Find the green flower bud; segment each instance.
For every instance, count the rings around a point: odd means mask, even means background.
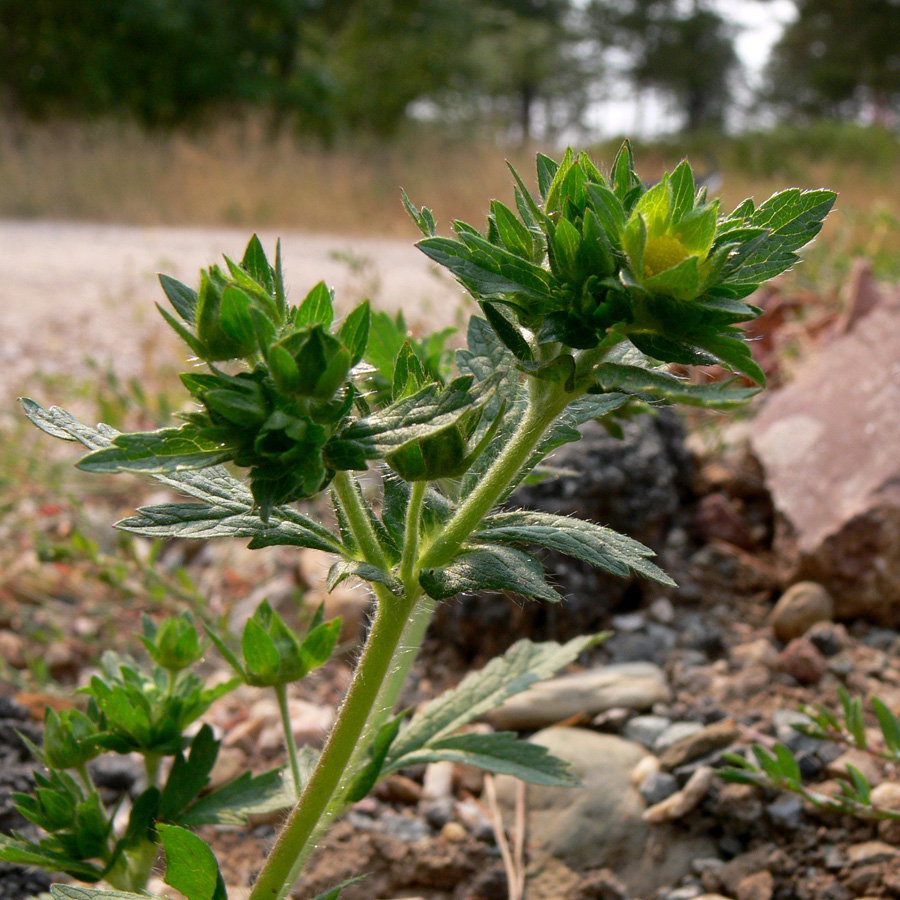
[[[94,742],[98,732],[97,724],[80,710],[63,710],[59,713],[48,707],[45,712],[43,750],[47,765],[52,769],[78,768],[101,752]]]
[[[167,617],[158,627],[147,615],[143,616],[143,634],[141,639],[154,662],[162,668],[172,672],[187,668],[200,659],[202,652],[199,636],[189,612],[179,617]]]

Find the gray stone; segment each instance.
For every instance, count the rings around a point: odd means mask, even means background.
[[[663,801],[677,792],[679,788],[678,779],[672,774],[660,771],[652,773],[645,778],[639,786],[639,792],[648,806],[652,806]]]
[[[792,794],[787,794],[777,798],[766,806],[766,811],[770,820],[774,826],[787,830],[797,830],[803,822],[803,801],[799,796]]]
[[[581,714],[595,715],[609,709],[620,707],[636,710],[646,710],[658,702],[669,702],[671,694],[665,675],[659,667],[650,663],[633,662],[602,667],[559,677],[538,683],[528,690],[509,699],[500,707],[487,714],[486,718],[498,729],[526,730],[542,728]]]
[[[532,740],[548,748],[551,753],[569,761],[583,785],[576,789],[529,786],[527,798],[529,840],[573,868],[609,868],[628,888],[629,896],[646,896],[661,887],[676,883],[690,872],[691,861],[698,857],[714,855],[709,839],[689,837],[668,825],[650,827],[641,817],[646,805],[629,777],[636,764],[648,755],[640,745],[617,737],[577,728],[551,728],[534,735]],[[504,806],[511,808],[515,800],[516,781],[502,775],[496,779],[498,797]],[[652,845],[655,863],[649,867],[646,861]]]
[[[670,719],[664,716],[654,715],[642,715],[629,720],[624,729],[623,734],[628,739],[636,742],[649,749],[653,747],[655,742],[672,723]]]
[[[833,596],[837,618],[862,616],[887,624],[895,622],[900,605],[900,456],[896,451],[900,439],[900,308],[884,305],[860,320],[851,332],[833,341],[826,351],[808,359],[789,385],[771,396],[751,425],[751,447],[763,466],[779,519],[777,550],[792,557],[795,580],[814,580],[825,586]]]

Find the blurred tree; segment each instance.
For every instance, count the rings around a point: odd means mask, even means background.
[[[797,0],[797,17],[774,48],[768,74],[770,99],[787,111],[850,118],[855,117],[867,104],[873,108],[876,120],[887,120],[900,102],[900,4],[895,0]]]
[[[719,13],[696,0],[688,6],[675,0],[591,0],[589,7],[594,32],[604,46],[618,50],[624,56],[626,76],[639,88],[655,88],[673,99],[682,113],[687,130],[709,127],[720,128],[731,96],[731,80],[738,66],[732,31]]]
[[[278,110],[288,107],[303,110],[313,121],[326,122],[330,116],[333,90],[313,51],[319,34],[332,27],[339,11],[349,3],[336,0],[185,0],[0,0],[0,79],[9,105],[29,115],[126,113],[149,125],[174,124],[193,119],[207,110],[246,104],[266,104]]]
[[[599,75],[599,55],[585,52],[583,9],[569,0],[483,0],[476,8],[475,35],[469,51],[469,69],[474,96],[488,96],[495,108],[506,106],[523,142],[529,140],[534,132],[536,108],[542,103],[544,132],[549,133],[579,122],[589,98],[591,85]]]

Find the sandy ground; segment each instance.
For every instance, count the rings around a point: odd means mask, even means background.
[[[47,398],[48,385],[86,373],[89,359],[126,377],[156,365],[180,365],[184,355],[154,307],[156,301],[167,303],[156,279],[157,272],[167,273],[196,288],[201,268],[222,261],[222,253],[239,260],[249,235],[246,231],[225,229],[143,228],[69,223],[0,221],[0,389],[4,398],[33,394]],[[394,311],[402,307],[413,330],[456,324],[464,301],[462,293],[451,279],[436,271],[410,241],[346,238],[290,233],[282,234],[285,277],[292,301],[299,304],[308,289],[322,279],[335,289],[338,309],[346,311],[363,297],[372,299],[377,308]],[[274,259],[275,233],[260,233],[264,246]]]

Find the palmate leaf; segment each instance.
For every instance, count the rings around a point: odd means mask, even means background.
[[[516,642],[503,656],[493,659],[482,669],[467,676],[458,686],[425,704],[393,742],[385,764],[385,771],[393,769],[399,760],[451,735],[462,727],[502,704],[506,699],[526,690],[537,682],[550,677],[572,662],[583,652],[603,640],[606,635],[588,635],[575,638],[561,645],[555,642],[533,643],[526,639]]]
[[[509,775],[533,784],[549,786],[576,786],[580,783],[572,774],[568,763],[554,756],[544,747],[518,738],[514,732],[496,732],[487,734],[465,733],[452,735],[430,742],[420,750],[411,752],[393,762],[391,769],[440,761],[447,761],[471,765],[493,773]]]
[[[633,539],[594,523],[570,517],[539,512],[522,511],[497,513],[487,518],[474,536],[476,540],[506,543],[529,543],[555,550],[584,561],[621,577],[628,577],[632,571],[663,584],[674,586],[674,582],[660,569],[647,559],[654,555],[653,551]]]
[[[496,546],[492,547],[475,547],[462,552],[445,566],[423,570],[420,575],[420,583],[429,596],[437,600],[446,599],[465,592],[486,591],[507,591],[551,602],[559,602],[563,598],[545,581],[543,568],[538,560],[531,555],[510,547]]]
[[[191,828],[209,824],[224,825],[241,825],[246,823],[249,816],[269,814],[292,806],[296,799],[290,778],[283,770],[273,769],[255,776],[247,771],[235,780],[199,798],[190,807],[175,818],[177,824]]]
[[[834,192],[826,190],[803,191],[794,188],[776,194],[755,210],[750,216],[751,225],[768,229],[768,235],[760,241],[755,250],[743,259],[740,266],[727,281],[747,285],[753,284],[758,285],[790,268],[798,259],[795,251],[810,241],[821,229],[823,220],[833,206],[836,196]]]
[[[344,549],[340,541],[325,528],[291,507],[281,506],[272,509],[268,522],[264,523],[253,512],[254,500],[248,487],[230,475],[223,467],[215,466],[196,471],[190,470],[151,474],[154,479],[199,501],[194,504],[166,504],[140,509],[138,515],[119,522],[117,527],[150,537],[174,536],[203,538],[215,536],[252,537],[250,548],[284,544],[342,553]],[[108,448],[118,432],[104,425],[93,428],[78,421],[66,411],[57,407],[44,408],[26,397],[21,401],[26,415],[40,429],[57,438],[79,442],[91,450]]]

